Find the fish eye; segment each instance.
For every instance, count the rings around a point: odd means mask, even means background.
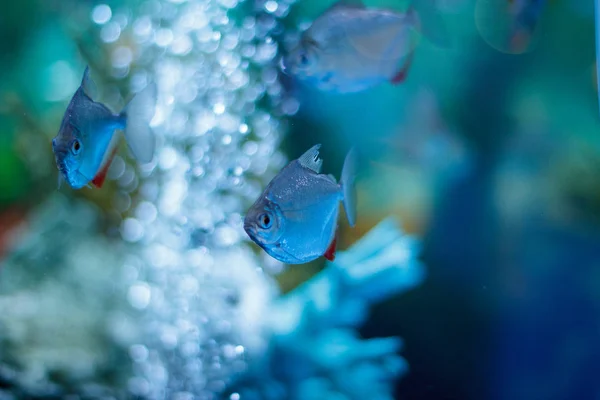
[[[301,66],[307,66],[309,62],[309,60],[307,54],[304,52],[302,52],[299,57],[299,62]]]
[[[72,144],[71,149],[72,153],[75,155],[77,155],[81,150],[81,144],[79,140],[75,139]]]
[[[258,221],[261,228],[266,229],[270,228],[272,224],[272,220],[270,216],[266,213],[264,213],[259,216]]]

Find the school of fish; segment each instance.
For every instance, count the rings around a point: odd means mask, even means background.
[[[436,10],[435,0],[414,0],[405,12],[367,7],[358,0],[341,0],[324,11],[301,36],[298,44],[279,61],[282,72],[321,91],[344,93],[360,92],[384,83],[399,84],[406,80],[419,40],[424,37],[436,46],[449,47],[450,39]],[[339,184],[333,176],[320,173],[322,161],[319,157],[320,145],[315,145],[280,171],[267,186],[245,216],[243,226],[249,237],[273,258],[288,264],[303,264],[321,257],[331,260],[335,258],[340,201],[343,205],[350,227],[356,224],[356,199],[354,183],[356,172],[356,155],[353,149],[346,155]],[[117,150],[122,131],[132,155],[141,163],[149,163],[154,157],[155,139],[150,128],[156,102],[156,87],[152,82],[133,98],[120,113],[113,113],[103,104],[94,100],[96,90],[87,67],[80,85],[68,105],[57,135],[51,142],[59,174],[59,185],[63,179],[74,189],[93,186],[102,188],[109,167]],[[475,22],[483,40],[500,51],[517,54],[528,50],[546,4],[546,0],[477,0]],[[596,38],[596,58],[600,57],[600,0],[595,0]],[[596,62],[597,73],[600,77],[600,64]]]

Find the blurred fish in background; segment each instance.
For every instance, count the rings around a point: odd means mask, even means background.
[[[421,230],[427,223],[427,218],[435,204],[439,188],[467,173],[473,166],[473,153],[464,139],[452,130],[441,114],[440,104],[431,89],[423,87],[414,93],[411,103],[405,110],[407,117],[406,121],[399,123],[393,136],[379,139],[380,145],[386,150],[378,160],[373,160],[371,172],[378,179],[368,179],[362,193],[362,198],[369,203],[369,210],[386,209],[394,209],[404,216],[403,222],[413,229]],[[384,186],[388,188],[389,196],[382,198],[376,194],[382,191]],[[402,185],[392,184],[401,180]]]
[[[368,8],[359,0],[352,1],[342,0],[334,4],[319,16],[301,36],[299,43],[282,59],[283,71],[322,90],[346,93],[361,91],[387,81],[393,84],[399,84],[405,80],[411,67],[414,52],[421,34],[438,45],[448,46],[449,38],[442,19],[436,18],[439,11],[434,7],[426,7],[431,0],[416,0],[407,11],[402,13],[394,10]]]
[[[529,51],[534,42],[543,12],[546,6],[547,0],[477,0],[475,19],[478,29],[483,39],[493,47],[500,51],[512,54],[518,54]]]

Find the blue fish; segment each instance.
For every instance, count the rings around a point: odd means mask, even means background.
[[[350,226],[354,226],[356,221],[354,180],[355,172],[355,161],[354,150],[350,151],[346,157],[342,171],[341,182],[338,184],[333,176],[320,174],[322,161],[319,157],[319,144],[312,147],[298,159],[291,162],[270,182],[262,194],[249,210],[244,220],[244,229],[251,239],[266,251],[269,255],[278,260],[290,264],[303,264],[323,256],[330,260],[335,257],[337,224],[338,220],[339,202],[342,200]]]
[[[546,4],[546,0],[508,0],[511,8],[511,12],[514,16],[514,21],[510,41],[510,45],[514,52],[519,52],[523,51],[528,47],[532,37],[537,27],[544,8]]]
[[[532,41],[536,32],[546,4],[547,0],[478,0],[476,7],[475,18],[478,29],[483,39],[494,48],[506,53],[517,54],[525,52],[531,48]]]
[[[118,130],[124,131],[125,137],[132,154],[139,162],[146,163],[152,160],[155,147],[155,138],[150,129],[149,124],[154,114],[156,102],[156,87],[152,83],[131,100],[121,113],[115,115],[104,104],[94,101],[95,86],[89,75],[89,67],[86,67],[81,84],[72,98],[64,115],[58,134],[52,141],[52,145],[59,174],[59,187],[62,178],[74,189],[79,189],[91,183],[98,188],[102,187],[109,167],[116,152],[119,138]]]
[[[434,6],[430,4],[433,0],[416,0],[406,12],[365,7],[359,0],[340,0],[320,15],[302,35],[299,44],[281,60],[281,67],[284,72],[320,90],[341,93],[359,92],[385,82],[398,84],[404,81],[412,64],[414,52],[421,34],[425,35],[431,42],[441,47],[448,47],[449,43],[443,22],[438,16]]]

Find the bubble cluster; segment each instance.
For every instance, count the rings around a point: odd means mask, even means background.
[[[137,337],[136,322],[126,308],[127,296],[141,306],[147,297],[143,286],[131,288],[128,294],[120,280],[135,281],[135,275],[126,269],[122,270],[125,246],[93,233],[99,231],[102,220],[99,210],[88,202],[67,197],[58,192],[30,212],[27,222],[27,228],[18,232],[18,240],[8,256],[3,258],[0,288],[0,398],[12,399],[21,398],[35,399],[48,398],[114,398],[119,391],[119,377],[130,375],[129,363],[114,362],[125,353],[129,343]]]
[[[154,161],[138,170],[127,160],[117,157],[107,177],[116,181],[119,191],[114,201],[115,209],[125,215],[118,230],[123,240],[138,245],[139,251],[129,257],[136,279],[131,281],[127,296],[131,308],[141,313],[140,326],[144,334],[129,350],[135,373],[128,383],[130,394],[147,398],[213,399],[226,386],[232,375],[245,369],[246,347],[261,346],[260,324],[250,318],[258,316],[272,294],[273,282],[259,269],[242,228],[242,213],[259,194],[264,183],[284,165],[285,157],[277,151],[284,128],[284,117],[298,111],[298,102],[286,95],[278,79],[277,63],[278,45],[272,34],[289,10],[290,1],[242,2],[235,0],[147,0],[134,9],[117,9],[101,3],[91,10],[90,17],[109,53],[109,71],[116,78],[128,78],[131,92],[139,92],[152,80],[158,87],[157,109],[151,125],[159,140]],[[243,6],[241,18],[235,19],[231,10]]]

